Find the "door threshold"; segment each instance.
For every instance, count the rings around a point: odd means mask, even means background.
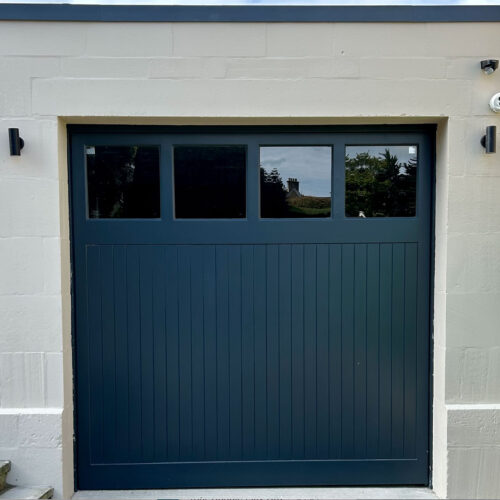
[[[142,490],[114,490],[78,491],[73,495],[72,500],[203,500],[298,500],[350,500],[354,499],[373,500],[381,499],[386,500],[409,499],[415,500],[424,499],[434,499],[438,498],[430,488],[424,487],[268,487],[261,488],[222,488],[188,489]]]

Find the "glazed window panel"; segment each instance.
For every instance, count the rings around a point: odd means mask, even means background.
[[[376,217],[412,217],[416,215],[416,201],[418,158],[418,150],[416,145],[386,145],[365,146],[347,146],[345,157],[345,213],[347,217],[371,218]]]
[[[230,219],[246,217],[246,146],[175,146],[174,152],[175,214],[176,218],[193,218],[204,219],[225,218]]]
[[[141,218],[160,218],[160,185],[159,162],[159,146],[134,146],[89,146],[85,147],[86,159],[88,218],[94,219]]]
[[[331,190],[332,150],[331,146],[262,146],[260,150],[260,212],[262,218],[323,218],[331,216]]]

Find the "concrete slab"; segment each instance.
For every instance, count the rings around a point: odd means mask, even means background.
[[[7,475],[11,468],[11,464],[10,461],[0,460],[0,493],[6,486],[6,481]]]
[[[53,495],[53,488],[47,487],[31,487],[11,486],[9,485],[4,491],[0,493],[0,500],[23,500],[46,499],[51,499]]]
[[[265,488],[189,489],[154,490],[82,491],[75,493],[71,500],[171,500],[175,499],[182,500],[287,500],[349,500],[353,499],[372,500],[382,499],[387,500],[405,500],[436,499],[437,497],[431,489],[423,487],[313,487],[304,488],[296,487],[294,488]]]

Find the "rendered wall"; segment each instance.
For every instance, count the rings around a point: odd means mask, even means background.
[[[73,488],[71,341],[66,144],[65,123],[312,123],[438,123],[436,179],[436,255],[434,341],[433,483],[437,495],[463,498],[500,498],[500,300],[500,154],[485,156],[479,142],[486,125],[500,124],[486,104],[493,93],[500,91],[500,70],[487,78],[479,69],[480,59],[500,56],[500,25],[487,23],[443,24],[189,24],[0,22],[0,457],[13,460],[12,482],[55,485],[57,498],[70,498]],[[26,144],[20,159],[8,156],[7,127],[19,127]]]

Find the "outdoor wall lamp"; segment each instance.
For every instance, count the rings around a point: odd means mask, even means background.
[[[499,61],[495,59],[489,59],[485,60],[482,60],[480,64],[481,64],[481,68],[484,73],[488,75],[493,73],[498,67],[499,63]]]
[[[496,126],[487,126],[486,129],[486,134],[482,137],[481,141],[481,145],[485,148],[485,153],[490,154],[496,152]]]
[[[21,156],[21,150],[24,146],[24,141],[19,135],[19,128],[8,128],[9,135],[10,155],[13,156]]]

